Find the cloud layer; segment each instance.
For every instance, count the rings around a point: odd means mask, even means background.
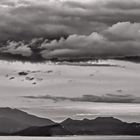
[[[58,40],[56,39],[49,41],[51,40],[40,38],[32,39],[31,41],[27,43],[24,41],[19,41],[17,42],[13,41],[9,41],[0,48],[0,54],[20,55],[23,57],[25,57],[30,60],[36,60],[40,58],[40,60],[46,60],[55,58],[62,59],[70,59],[91,58],[108,58],[112,57],[133,56],[139,56],[140,54],[140,23],[120,22],[118,23],[113,25],[100,33],[94,32],[89,35],[80,35],[76,34],[70,35],[66,38],[62,37]]]
[[[49,95],[43,96],[24,96],[24,98],[33,99],[39,99],[52,100],[56,102],[65,101],[80,102],[97,102],[112,103],[140,103],[140,98],[138,97],[136,97],[132,95],[128,95],[124,94],[125,95],[121,94],[119,95],[111,94],[107,94],[103,95],[84,95],[81,97],[67,97],[53,96]]]
[[[1,10],[0,19],[2,21],[0,25],[0,32],[1,40],[5,40],[9,39],[16,40],[26,40],[39,37],[54,38],[60,38],[61,36],[65,36],[73,34],[87,35],[93,32],[99,32],[119,22],[126,22],[126,21],[139,23],[140,19],[139,20],[140,12],[139,8],[140,6],[140,2],[137,0],[132,1],[130,0],[104,0],[92,1],[90,0],[85,2],[77,0],[73,1],[74,0],[40,0],[39,2],[36,0],[2,0],[0,3]]]
[[[1,46],[0,51],[1,55],[19,58],[20,57],[23,59],[28,59],[32,62],[34,58],[35,59],[43,60],[53,58],[60,58],[58,59],[67,58],[99,57],[103,58],[106,57],[131,56],[140,55],[140,17],[140,0],[98,0],[99,1],[93,0],[84,1],[76,0],[39,0],[41,1],[33,0],[1,0],[0,3],[0,36]]]

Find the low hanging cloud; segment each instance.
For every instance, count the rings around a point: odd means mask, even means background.
[[[31,40],[32,38],[36,38],[40,37],[52,39],[58,39],[62,37],[66,37],[73,34],[84,35],[88,35],[94,32],[100,32],[115,24],[119,22],[125,22],[127,21],[133,23],[135,22],[138,23],[140,22],[140,1],[138,0],[98,0],[58,0],[39,0],[41,1],[35,0],[0,0],[0,31],[1,41],[7,41],[8,39],[13,40],[19,41],[24,40]]]
[[[136,23],[124,22],[117,22],[119,23],[115,24],[107,29],[105,32],[106,32],[110,35],[111,35],[110,37],[109,35],[110,39],[112,35],[113,38],[114,36],[114,39],[118,39],[118,41],[139,41],[140,37],[140,23]]]
[[[33,39],[29,42],[21,41],[18,42],[14,41],[9,41],[0,48],[0,53],[2,54],[21,55],[22,57],[26,57],[29,61],[38,60],[42,61],[51,59],[56,58],[61,60],[66,59],[73,59],[94,58],[112,58],[128,56],[139,56],[140,54],[140,23],[120,22],[118,23],[113,25],[100,33],[94,32],[89,35],[80,35],[76,34],[70,35],[66,38],[61,37],[59,40],[53,39],[55,40],[51,40],[43,38],[37,38]]]
[[[31,99],[37,99],[52,100],[55,102],[67,101],[78,102],[96,102],[111,103],[140,103],[140,97],[136,97],[132,95],[122,94],[118,95],[114,94],[107,94],[103,95],[84,95],[80,97],[70,97],[54,96],[49,95],[41,96],[24,96],[24,98]]]
[[[98,57],[102,58],[107,57],[131,56],[140,55],[140,40],[139,42],[140,36],[140,24],[136,23],[125,22],[121,23],[118,23],[112,26],[100,33],[95,32],[89,35],[71,35],[66,39],[61,38],[60,40],[54,40],[50,42],[46,43],[43,43],[41,47],[45,49],[40,53],[45,59],[54,58],[52,57],[61,58],[67,58],[74,57],[72,58],[85,57]]]
[[[42,61],[55,58],[61,59],[94,58],[104,58],[130,56],[139,56],[140,54],[140,13],[140,1],[138,0],[97,0],[49,0],[1,0],[0,3],[0,52],[1,56],[32,61]]]
[[[29,45],[27,45],[22,42],[18,42],[10,41],[12,42],[7,42],[7,45],[3,47],[0,48],[0,52],[5,53],[7,53],[15,55],[21,55],[25,57],[27,57],[31,56],[32,52],[30,48],[27,46]]]
[[[72,35],[70,36],[66,39],[61,38],[59,41],[55,40],[52,41],[48,43],[43,43],[41,47],[45,49],[41,52],[41,54],[42,56],[47,59],[49,58],[56,57],[67,57],[65,58],[74,57],[84,57],[89,55],[90,56],[97,55],[101,53],[100,51],[102,51],[100,47],[104,46],[106,42],[106,39],[101,35],[97,33],[92,33],[92,34],[88,36],[82,35]]]

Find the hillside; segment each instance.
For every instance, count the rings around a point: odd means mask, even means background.
[[[0,108],[0,132],[8,133],[11,132],[11,133],[17,131],[22,130],[28,127],[35,126],[42,126],[55,124],[54,122],[48,119],[42,118],[36,117],[38,116],[31,115],[25,112],[21,111],[17,109],[5,108]]]

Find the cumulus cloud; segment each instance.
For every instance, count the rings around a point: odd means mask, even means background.
[[[3,53],[9,53],[15,55],[13,54],[17,55],[15,54],[19,55],[17,54],[27,57],[31,56],[32,52],[30,48],[29,49],[28,45],[26,45],[22,42],[18,42],[10,41],[12,42],[7,42],[7,45],[3,47],[0,48],[0,52]]]
[[[51,40],[43,38],[35,38],[28,42],[22,41],[14,42],[16,41],[9,41],[4,45],[0,48],[0,52],[1,54],[5,54],[9,53],[14,55],[18,54],[24,56],[24,57],[28,57],[29,61],[36,60],[38,60],[37,59],[41,61],[48,60],[55,58],[59,60],[72,60],[77,59],[79,60],[85,58],[93,59],[98,58],[104,59],[105,58],[111,58],[131,56],[139,56],[140,54],[140,24],[138,23],[122,22],[117,23],[111,26],[99,33],[95,32],[94,32],[89,35],[80,35],[76,34],[70,35],[66,38],[62,37],[58,39]]]
[[[0,19],[2,22],[0,25],[0,32],[1,40],[13,39],[14,40],[26,40],[38,37],[56,38],[60,38],[62,36],[67,36],[73,34],[78,34],[87,35],[93,32],[99,32],[118,22],[123,22],[127,21],[134,22],[139,22],[140,11],[138,7],[139,7],[140,3],[138,0],[130,1],[132,0],[101,0],[97,1],[91,0],[87,1],[71,0],[39,0],[41,1],[33,0],[2,0],[0,3]]]
[[[90,0],[86,1],[80,0],[17,0],[1,0],[0,3],[0,42],[1,46],[0,53],[6,54],[9,53],[13,55],[20,55],[24,57],[28,57],[30,61],[30,59],[39,59],[41,60],[53,58],[58,58],[60,59],[65,58],[98,57],[102,58],[106,57],[110,57],[131,56],[140,55],[140,17],[140,1],[138,0],[130,1],[132,0]],[[19,44],[19,42],[23,42],[17,47],[14,47],[13,42]],[[10,42],[10,46],[2,42],[6,42],[9,40],[15,40]],[[43,39],[37,43],[33,43],[34,38],[37,40]]]
[[[120,40],[124,40],[127,39],[128,41],[131,40],[137,40],[137,42],[140,38],[140,23],[136,23],[124,22],[118,22],[117,24],[113,25],[114,26],[108,28],[107,31],[109,33],[115,38],[117,38],[117,36]]]
[[[24,96],[24,98],[33,99],[41,99],[52,100],[56,102],[65,101],[80,102],[97,102],[112,103],[140,103],[140,98],[138,97],[136,97],[132,95],[122,94],[118,95],[114,94],[106,94],[104,95],[84,95],[80,97],[69,97],[53,96],[49,95],[43,96]]]
[[[140,55],[140,40],[139,42],[140,36],[140,24],[136,23],[124,22],[120,23],[115,24],[107,29],[101,33],[93,32],[92,34],[88,35],[71,35],[66,39],[61,38],[59,41],[55,40],[45,43],[42,44],[42,48],[44,48],[44,49],[41,53],[43,57],[47,59],[49,58],[56,57],[60,58],[63,57],[67,58],[72,57],[77,57],[75,58],[82,57],[97,57],[102,58],[107,57],[130,56]]]
[[[42,44],[42,48],[44,48],[44,49],[41,53],[44,58],[49,59],[47,58],[58,57],[67,57],[65,58],[74,57],[78,57],[90,56],[95,54],[97,55],[101,53],[100,51],[103,51],[99,48],[102,44],[104,46],[106,39],[101,35],[97,33],[92,33],[92,34],[88,36],[82,35],[72,35],[70,36],[66,39],[61,38],[59,41],[55,40],[51,41],[52,42]]]

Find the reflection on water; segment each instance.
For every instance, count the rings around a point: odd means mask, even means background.
[[[0,137],[0,140],[140,140],[140,139],[139,135],[138,137],[132,136],[76,136],[72,137]]]

